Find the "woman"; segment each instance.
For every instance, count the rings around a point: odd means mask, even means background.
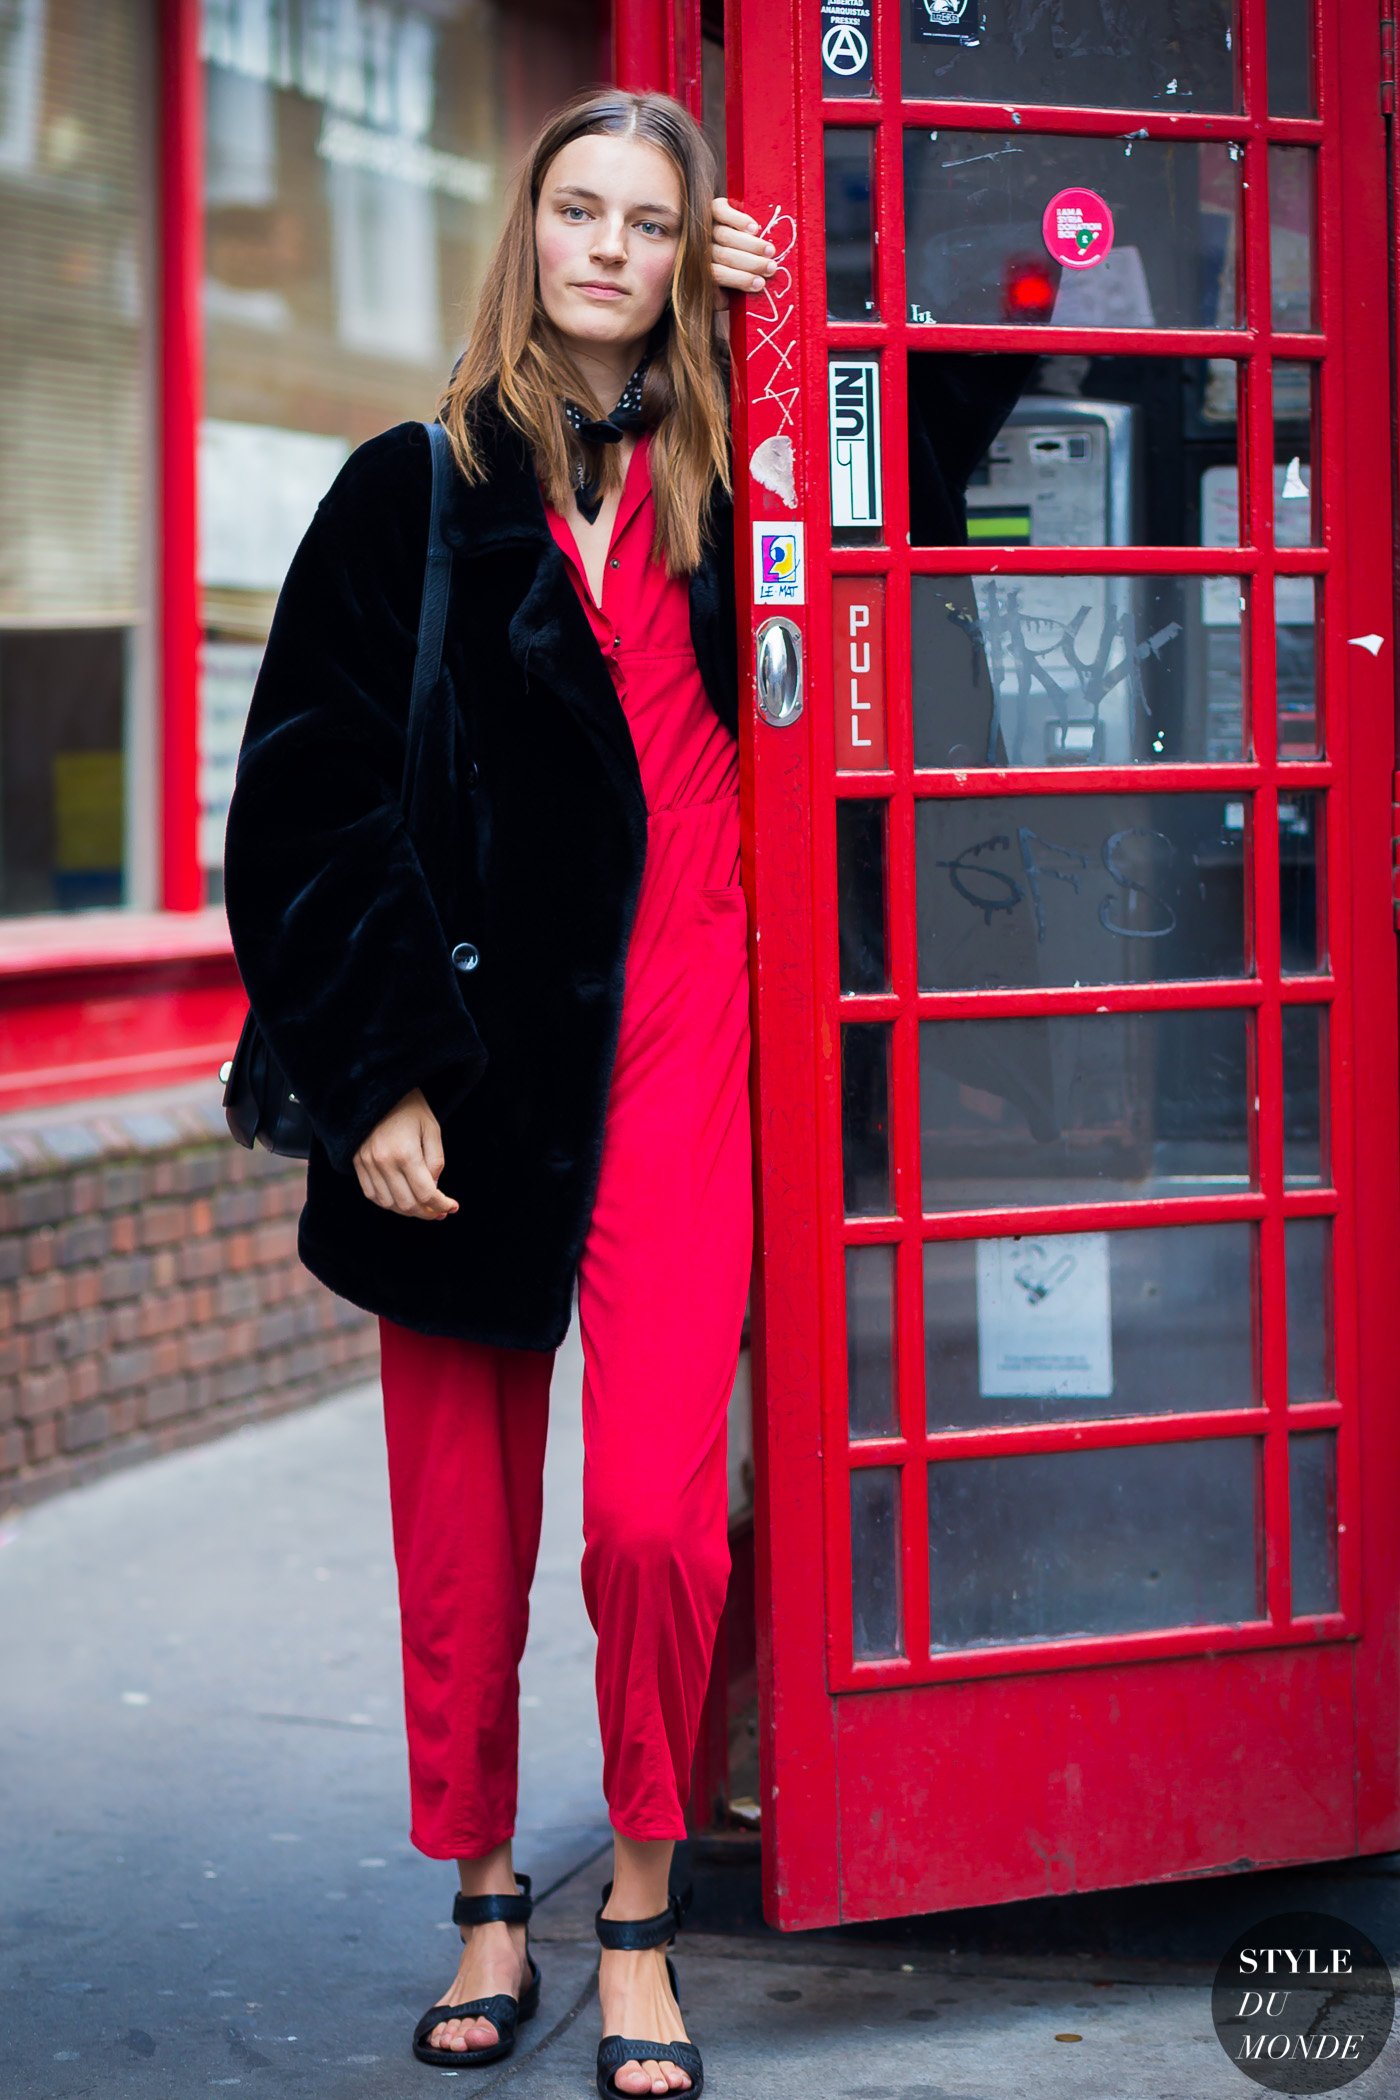
[[[439,410],[456,458],[445,528],[454,566],[442,671],[407,818],[400,805],[406,718],[428,530],[431,449],[423,425],[405,422],[357,447],[319,508],[284,582],[250,712],[228,824],[225,889],[236,954],[253,1007],[314,1129],[298,1251],[333,1291],[378,1314],[393,1525],[402,1617],[414,1845],[458,1864],[463,1955],[447,1993],[419,2021],[414,2054],[450,2068],[499,2060],[539,2001],[539,1974],[526,1944],[530,1884],[513,1871],[518,1677],[536,1551],[550,1373],[577,1292],[585,1365],[584,1592],[598,1636],[597,1685],[615,1869],[600,1917],[600,2094],[699,2091],[703,2073],[680,2016],[665,1947],[680,1916],[668,1879],[727,1572],[725,1410],[735,1371],[752,1248],[745,909],[740,883],[732,547],[724,369],[714,288],[759,289],[775,265],[754,221],[713,196],[713,160],[696,124],[668,97],[606,92],[583,97],[545,125],[527,156],[463,354]]]

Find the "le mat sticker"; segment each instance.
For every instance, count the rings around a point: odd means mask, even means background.
[[[805,603],[804,526],[802,522],[777,524],[770,521],[760,521],[753,524],[754,602],[761,605],[800,605]]]

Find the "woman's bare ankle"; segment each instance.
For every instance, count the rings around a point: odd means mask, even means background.
[[[657,1915],[667,1908],[670,1872],[674,1851],[674,1840],[633,1840],[615,1832],[613,1886],[603,1916],[612,1919],[639,1919]]]
[[[458,1858],[457,1863],[461,1890],[464,1895],[475,1896],[491,1894],[512,1895],[518,1893],[517,1881],[513,1865],[511,1841],[507,1841],[484,1855],[471,1858]]]

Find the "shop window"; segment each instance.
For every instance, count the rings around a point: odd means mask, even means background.
[[[0,915],[152,902],[152,783],[141,765],[153,712],[146,523],[153,509],[151,9],[114,0],[16,0],[0,11],[0,218],[4,226],[4,298],[0,305]]]
[[[356,444],[398,421],[431,416],[457,353],[501,218],[512,170],[537,123],[571,93],[600,77],[604,25],[600,7],[539,0],[528,6],[456,0],[326,7],[317,0],[205,0],[201,27],[205,78],[205,423],[201,432],[202,768],[200,851],[210,900],[220,897],[224,823],[246,711],[277,592],[295,546],[341,463]]]

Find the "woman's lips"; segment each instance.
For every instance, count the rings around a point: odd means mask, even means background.
[[[626,295],[621,287],[599,283],[586,282],[575,285],[575,289],[586,295],[600,299],[609,300],[620,298]]]

